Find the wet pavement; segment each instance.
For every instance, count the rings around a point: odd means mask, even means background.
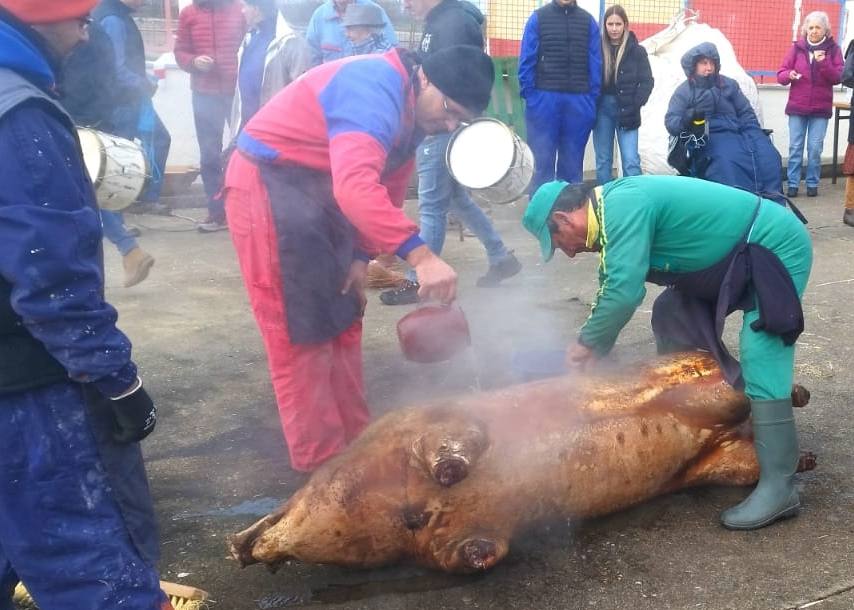
[[[270,511],[303,483],[304,477],[290,470],[261,345],[227,233],[198,235],[186,220],[148,216],[128,217],[144,229],[139,243],[158,259],[149,279],[133,289],[122,289],[120,259],[106,244],[108,298],[120,311],[119,326],[131,336],[145,384],[161,409],[158,430],[143,444],[162,531],[162,578],[209,590],[218,609],[242,610],[310,607],[400,609],[476,608],[699,609],[795,609],[840,610],[854,607],[854,501],[851,420],[854,322],[846,312],[854,300],[854,230],[841,223],[843,187],[824,180],[819,198],[796,200],[809,219],[815,246],[815,265],[804,303],[808,326],[799,343],[796,380],[813,392],[810,405],[797,413],[802,448],[818,453],[818,469],[799,476],[803,507],[801,517],[755,532],[729,532],[718,526],[717,514],[746,495],[743,488],[706,488],[677,493],[602,519],[544,525],[512,542],[510,555],[490,573],[467,577],[445,575],[406,566],[364,571],[288,563],[275,574],[255,565],[241,571],[227,555],[225,538]],[[473,287],[487,265],[480,242],[449,233],[445,255],[460,273],[460,301],[472,325],[472,347],[449,363],[419,366],[401,359],[394,325],[411,307],[386,307],[372,291],[364,329],[365,378],[372,413],[514,383],[513,353],[530,349],[563,348],[586,317],[596,289],[596,256],[582,255],[571,262],[560,254],[548,266],[539,263],[536,243],[520,228],[521,207],[505,206],[492,210],[498,228],[525,266],[520,275],[493,289]],[[651,303],[658,290],[651,286],[646,300],[622,334],[614,355],[625,363],[652,357],[655,350],[649,326]],[[726,329],[732,346],[739,326],[736,319]],[[191,217],[204,215],[202,210],[180,210]]]

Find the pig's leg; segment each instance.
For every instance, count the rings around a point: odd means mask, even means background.
[[[677,489],[681,487],[718,484],[723,485],[750,485],[759,480],[759,467],[752,439],[745,437],[740,437],[721,443],[710,452],[703,455],[680,477],[680,483],[673,488]],[[802,472],[812,470],[816,467],[817,459],[814,453],[802,450],[796,472]]]

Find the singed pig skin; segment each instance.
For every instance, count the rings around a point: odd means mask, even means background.
[[[261,562],[274,565],[286,559],[367,568],[406,560],[449,572],[469,572],[491,568],[507,554],[512,536],[538,521],[557,518],[588,517],[610,513],[670,491],[701,484],[748,485],[758,480],[758,466],[750,434],[748,400],[725,383],[715,362],[703,353],[683,353],[662,358],[634,372],[631,377],[602,374],[561,377],[390,413],[368,427],[349,449],[318,469],[305,486],[276,511],[230,539],[231,553],[243,564]],[[801,388],[792,394],[798,404],[808,401],[808,393]],[[815,461],[803,461],[801,468],[812,468]]]

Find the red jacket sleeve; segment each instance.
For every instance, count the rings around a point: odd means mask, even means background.
[[[379,142],[365,133],[348,132],[335,136],[330,142],[330,161],[334,195],[343,213],[358,231],[361,245],[369,254],[394,253],[404,258],[411,249],[422,243],[418,237],[418,227],[405,214],[397,202],[402,203],[406,188],[403,179],[405,168],[412,169],[412,162],[408,163],[386,178],[387,186],[381,180],[382,171],[386,161],[386,151]]]
[[[190,72],[194,72],[193,60],[196,56],[192,39],[191,27],[192,13],[193,6],[189,6],[180,13],[174,48],[174,53],[177,64],[185,71]]]
[[[415,163],[414,158],[407,161],[394,171],[387,174],[383,182],[386,185],[392,205],[402,208],[411,178],[414,171]]]

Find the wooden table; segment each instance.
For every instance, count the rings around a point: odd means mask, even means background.
[[[851,120],[851,106],[849,102],[833,102],[834,114],[833,145],[831,174],[832,184],[836,184],[837,180],[838,150],[839,124],[841,120]]]

